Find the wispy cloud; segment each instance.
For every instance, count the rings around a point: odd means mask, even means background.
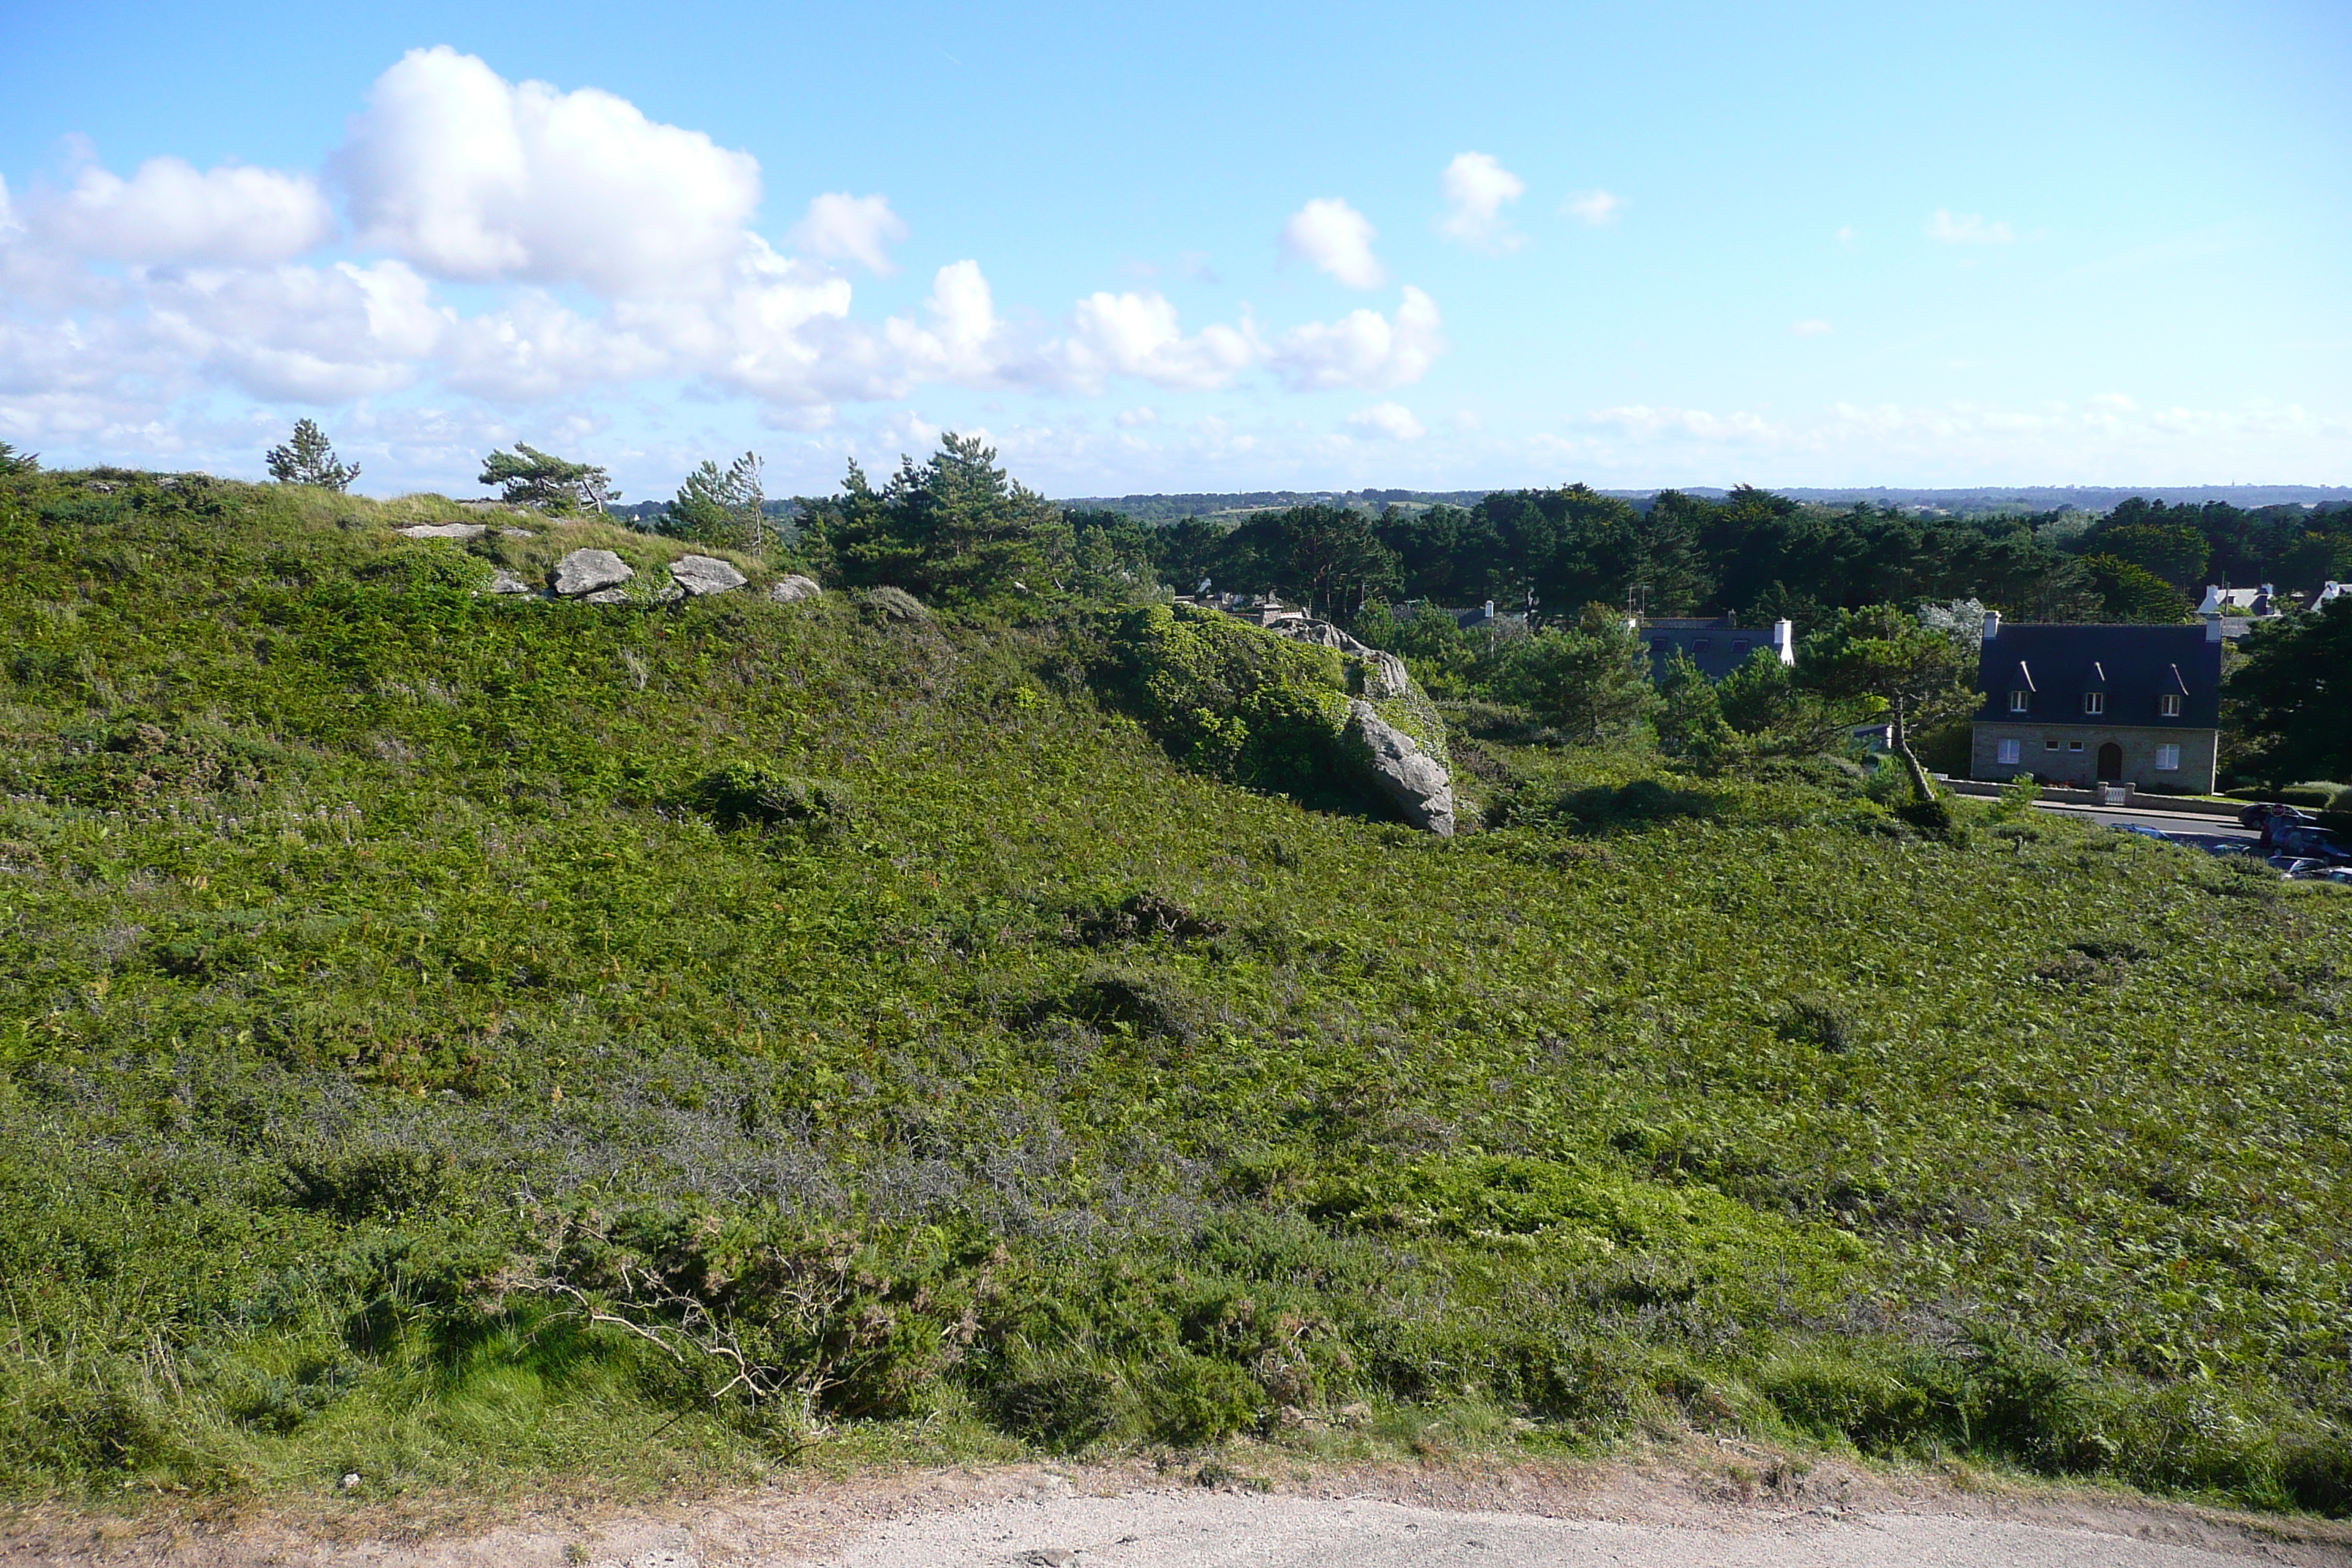
[[[1596,189],[1571,196],[1562,206],[1563,214],[1592,226],[1603,226],[1615,223],[1622,212],[1624,201],[1605,189]]]
[[[887,198],[879,195],[857,197],[841,192],[814,196],[802,219],[788,232],[787,241],[814,255],[832,259],[852,259],[877,276],[893,276],[898,268],[888,254],[888,246],[908,237],[908,226],[890,207]]]
[[[1829,335],[1834,330],[1830,322],[1820,319],[1803,319],[1793,322],[1790,330],[1793,335],[1807,337]]]
[[[1447,207],[1437,222],[1438,231],[1444,237],[1473,248],[1494,253],[1508,252],[1524,244],[1524,237],[1510,229],[1502,210],[1525,194],[1526,182],[1502,166],[1493,155],[1467,151],[1455,156],[1441,174],[1441,192]]]
[[[1384,402],[1350,414],[1346,421],[1349,426],[1390,440],[1403,441],[1416,440],[1426,435],[1426,427],[1407,407],[1394,402]]]
[[[1988,221],[1979,214],[1955,215],[1948,209],[1939,208],[1932,215],[1925,227],[1925,234],[1938,242],[1956,245],[2002,245],[2013,243],[2017,236],[2006,221]]]

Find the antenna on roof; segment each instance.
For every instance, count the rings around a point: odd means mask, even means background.
[[[1627,592],[1627,610],[1629,617],[1636,620],[1646,619],[1646,597],[1650,585],[1645,584],[1629,584]]]

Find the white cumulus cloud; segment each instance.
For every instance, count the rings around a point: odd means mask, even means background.
[[[1351,388],[1378,392],[1418,381],[1445,347],[1439,311],[1431,297],[1420,289],[1407,285],[1393,319],[1369,309],[1359,309],[1336,321],[1309,323],[1286,332],[1277,342],[1271,358],[1276,371],[1293,390]]]
[[[1622,198],[1602,188],[1575,195],[1563,205],[1562,213],[1591,226],[1604,226],[1614,223],[1622,214],[1624,204]]]
[[[1418,439],[1426,434],[1426,427],[1407,407],[1391,401],[1380,403],[1348,416],[1347,424],[1391,440],[1406,441]]]
[[[1525,195],[1526,182],[1506,169],[1492,155],[1467,151],[1455,156],[1441,174],[1441,191],[1447,209],[1438,222],[1439,232],[1445,237],[1476,249],[1496,252],[1516,249],[1525,238],[1509,228],[1502,209]]]
[[[566,93],[542,82],[509,83],[481,60],[444,47],[412,51],[380,78],[331,163],[364,245],[386,249],[438,277],[481,281],[582,282],[610,296],[721,288],[761,195],[758,163],[749,153],[721,149],[706,134],[653,121],[625,100],[592,88]]]
[[[1222,388],[1260,357],[1260,347],[1247,330],[1212,323],[1192,337],[1183,335],[1174,305],[1159,293],[1096,293],[1078,301],[1072,313],[1066,337],[1048,349],[1047,359],[1058,366],[1066,385],[1085,393],[1099,392],[1111,374],[1131,376],[1169,389],[1202,391]]]
[[[1370,289],[1382,286],[1388,274],[1370,248],[1377,231],[1366,217],[1340,198],[1312,199],[1286,221],[1280,238],[1286,255],[1308,262],[1349,287]]]
[[[1834,329],[1829,321],[1819,319],[1802,319],[1792,323],[1790,330],[1794,336],[1820,336],[1831,334]]]
[[[812,254],[830,259],[854,260],[878,276],[893,276],[898,268],[888,254],[887,246],[908,238],[908,227],[880,194],[858,198],[845,193],[827,193],[813,198],[802,220],[787,234],[788,242]]]
[[[31,215],[39,237],[80,257],[130,263],[276,263],[312,249],[335,233],[335,218],[314,177],[234,164],[201,171],[177,157],[161,156],[144,162],[128,180],[95,164],[80,168],[69,188],[39,200]],[[5,227],[5,201],[0,201],[0,227]]]
[[[1956,216],[1947,209],[1939,208],[1932,215],[1925,227],[1927,236],[1942,243],[1959,245],[1988,245],[2014,243],[2015,236],[2010,225],[2002,221],[1989,222],[1979,214]]]
[[[436,351],[455,317],[433,300],[427,282],[402,262],[387,260],[365,266],[346,262],[321,268],[289,264],[273,268],[193,269],[154,280],[145,293],[147,337],[214,377],[267,401],[339,401],[397,390],[418,380],[422,363]]]

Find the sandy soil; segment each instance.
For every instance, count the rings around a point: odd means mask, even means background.
[[[364,1501],[300,1512],[235,1515],[194,1509],[106,1521],[58,1510],[0,1522],[0,1568],[54,1563],[174,1564],[195,1568],[1440,1568],[1621,1564],[1621,1568],[1921,1568],[1987,1563],[2043,1568],[2182,1568],[2243,1561],[2352,1565],[2352,1525],[2229,1514],[2084,1491],[2029,1489],[1948,1477],[1891,1478],[1830,1463],[1804,1471],[1745,1447],[1692,1443],[1639,1463],[1400,1466],[1305,1470],[1279,1453],[1261,1456],[1276,1477],[1192,1475],[1140,1465],[922,1471],[845,1481],[810,1477],[766,1490],[623,1508],[581,1501],[515,1506],[495,1525]]]

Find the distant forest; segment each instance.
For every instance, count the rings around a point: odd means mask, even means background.
[[[1243,511],[1256,496],[1143,497],[1170,506],[1223,501],[1223,512],[1160,521],[1126,509],[1064,502],[1082,563],[1154,576],[1181,591],[1276,592],[1345,617],[1375,602],[1531,609],[1540,617],[1571,616],[1587,604],[1640,605],[1653,615],[1734,615],[1753,625],[1782,617],[1817,626],[1838,608],[1973,597],[2017,620],[2185,620],[2207,582],[2305,591],[2352,577],[2352,500],[2257,506],[2123,497],[2099,517],[2076,508],[1966,513],[1876,500],[1836,505],[1744,487],[1717,496],[1669,490],[1636,498],[1571,487],[1485,493],[1465,504],[1412,491],[1357,491],[1268,510]]]

